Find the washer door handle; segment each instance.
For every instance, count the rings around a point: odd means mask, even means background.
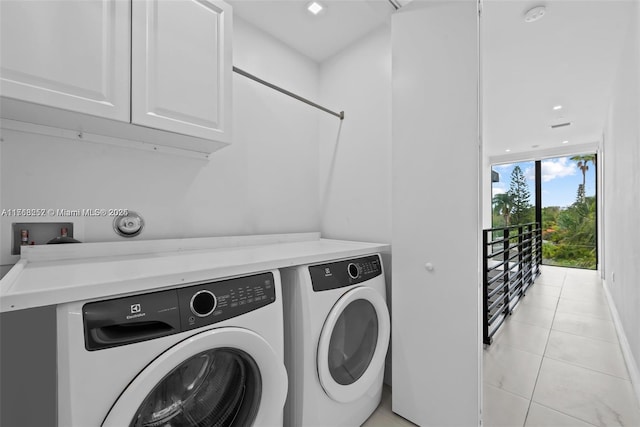
[[[138,322],[134,323],[128,322],[124,324],[116,324],[94,328],[88,331],[94,342],[106,346],[112,346],[121,345],[171,334],[177,331],[173,326],[167,323],[159,321],[146,321],[144,322]]]

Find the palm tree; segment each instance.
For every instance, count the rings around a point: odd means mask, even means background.
[[[505,226],[509,227],[511,212],[512,214],[513,206],[512,197],[507,193],[502,193],[494,196],[492,201],[494,208],[498,213],[504,217],[505,221]]]
[[[586,173],[588,169],[588,162],[591,161],[595,166],[595,154],[589,154],[585,155],[577,155],[570,158],[573,161],[577,161],[577,167],[581,170],[583,175],[583,179],[582,188],[585,189],[586,179]]]

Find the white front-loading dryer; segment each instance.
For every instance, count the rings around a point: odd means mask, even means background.
[[[358,258],[341,260],[315,265],[305,265],[293,268],[281,269],[285,310],[285,362],[289,378],[289,390],[285,411],[285,426],[359,426],[368,418],[378,405],[381,398],[385,361],[390,335],[390,322],[386,300],[386,291],[383,267],[378,254]]]
[[[59,427],[128,426],[278,426],[283,424],[283,411],[287,390],[287,379],[283,357],[283,321],[280,277],[277,270],[248,276],[189,284],[174,288],[106,300],[74,302],[58,306],[58,423]]]

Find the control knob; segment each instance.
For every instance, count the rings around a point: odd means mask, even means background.
[[[215,295],[211,291],[207,290],[200,290],[193,295],[190,302],[190,308],[193,314],[199,317],[205,317],[211,314],[215,309],[217,305],[217,300]]]
[[[361,273],[361,269],[358,265],[354,263],[350,263],[347,268],[349,276],[353,279],[357,279],[360,275]]]

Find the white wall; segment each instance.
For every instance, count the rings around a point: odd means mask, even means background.
[[[471,426],[480,424],[480,385],[481,337],[479,333],[479,300],[480,162],[478,131],[478,30],[476,2],[471,0],[449,1],[413,1],[398,11],[392,18],[393,80],[392,104],[393,166],[393,208],[392,212],[393,276],[393,410],[416,424],[424,426]],[[428,262],[433,266],[431,270],[425,268]]]
[[[491,162],[485,151],[483,151],[481,173],[481,182],[483,198],[480,202],[481,203],[482,223],[482,228],[487,229],[492,227],[492,208],[493,210],[492,201],[492,175],[491,177],[492,166]],[[499,177],[504,180],[504,176]]]
[[[640,395],[639,373],[640,353],[640,262],[640,228],[637,221],[640,215],[640,93],[640,6],[636,1],[634,22],[630,27],[618,71],[604,137],[603,151],[604,221],[604,267],[606,283],[612,297],[628,346],[635,362],[629,369],[636,382],[636,392]],[[625,351],[625,340],[621,336],[621,342]]]
[[[345,120],[341,121],[329,115],[323,115],[320,120],[319,133],[320,167],[320,195],[322,202],[322,231],[325,236],[347,239],[390,243],[391,239],[391,37],[390,26],[385,26],[375,31],[322,64],[320,75],[320,99],[322,104],[345,112]]]
[[[146,228],[137,239],[147,239],[315,231],[320,228],[317,149],[317,110],[234,73],[234,136],[232,145],[217,152],[208,161],[54,138],[3,130],[0,179],[0,208],[126,208],[140,212],[146,222]],[[318,95],[318,65],[236,17],[234,21],[234,64],[266,80],[313,99]],[[113,231],[110,218],[80,218],[76,235],[86,242],[121,240]],[[2,237],[0,264],[13,264],[18,257],[10,256],[10,222],[22,222],[30,219],[1,217]]]
[[[391,27],[382,26],[320,65],[320,103],[330,108],[345,111],[345,118],[343,122],[332,116],[323,114],[319,120],[320,186],[322,233],[324,237],[351,240],[391,243]],[[391,253],[382,253],[387,289],[387,303],[391,308]],[[385,372],[385,382],[391,385],[391,360],[389,355]]]

